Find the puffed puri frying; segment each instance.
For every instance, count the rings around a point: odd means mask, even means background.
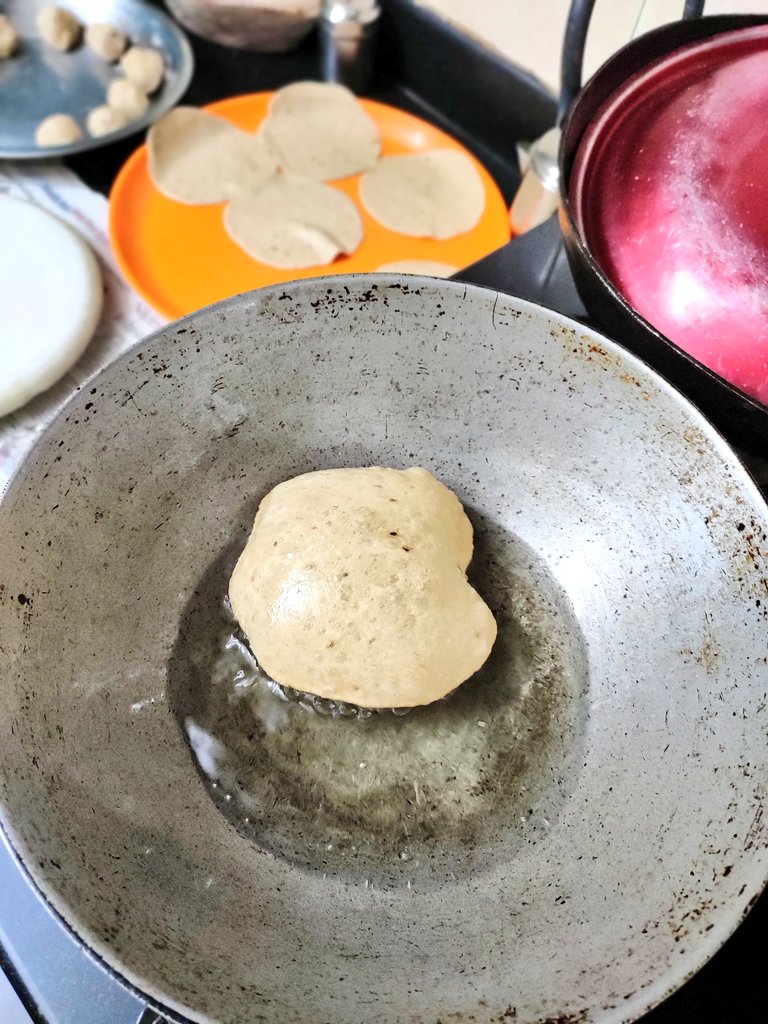
[[[448,694],[482,667],[493,647],[497,629],[493,614],[465,577],[473,551],[472,527],[457,497],[424,468],[401,470],[371,467],[329,470],[305,474],[279,484],[261,502],[249,539],[232,575],[228,592],[233,610],[263,671],[281,685],[329,699],[369,708],[404,708],[428,704]]]

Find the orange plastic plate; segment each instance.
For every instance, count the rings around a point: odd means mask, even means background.
[[[430,124],[396,108],[368,100],[359,101],[376,123],[382,138],[382,155],[416,153],[444,147],[467,153],[477,169],[485,186],[486,204],[482,218],[474,230],[444,241],[408,237],[386,229],[366,213],[359,200],[359,174],[329,183],[354,199],[363,219],[365,232],[362,244],[352,256],[339,258],[332,265],[296,270],[279,270],[251,259],[229,239],[223,225],[223,204],[189,206],[166,198],[154,186],[149,175],[146,145],[134,152],[118,174],[110,198],[110,236],[115,257],[125,277],[150,305],[172,320],[223,298],[274,283],[325,274],[374,271],[382,264],[404,259],[439,261],[463,268],[506,243],[510,236],[507,206],[491,176],[457,141]],[[222,100],[204,108],[247,130],[255,131],[266,116],[273,93],[258,93]]]

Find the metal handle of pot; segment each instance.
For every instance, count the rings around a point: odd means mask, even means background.
[[[596,0],[572,0],[567,17],[561,57],[561,85],[555,126],[533,143],[529,152],[530,162],[510,208],[510,225],[514,234],[519,235],[531,230],[546,221],[557,209],[559,192],[558,152],[561,127],[582,85],[585,44]],[[701,17],[706,0],[685,0],[682,16],[683,20]],[[633,35],[638,35],[639,22]]]
[[[561,60],[561,85],[557,116],[557,126],[561,126],[576,96],[581,89],[583,74],[583,62],[586,39],[591,21],[595,0],[572,0],[567,17]],[[682,21],[700,17],[703,13],[706,0],[685,0],[682,16]]]

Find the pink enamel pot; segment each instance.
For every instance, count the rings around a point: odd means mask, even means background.
[[[738,445],[757,454],[765,451],[768,434],[768,23],[757,17],[728,16],[673,23],[633,41],[601,68],[580,94],[565,123],[561,151],[561,219],[569,260],[584,304],[596,325],[641,356],[690,397]]]

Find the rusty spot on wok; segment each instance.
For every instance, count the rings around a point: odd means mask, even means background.
[[[760,844],[763,834],[763,818],[764,814],[763,795],[763,790],[761,786],[758,786],[755,796],[759,800],[749,829],[745,838],[744,848],[745,852]]]
[[[536,1023],[538,1024],[584,1024],[587,1020],[587,1010],[585,1009],[575,1013],[563,1014],[563,1013],[548,1017]]]
[[[490,1018],[478,1018],[473,1014],[453,1014],[443,1015],[434,1024],[479,1024],[487,1019],[488,1024],[514,1024],[518,1019],[517,1008],[509,1005],[506,1009]],[[588,1019],[588,1012],[586,1008],[575,1012],[567,1013],[560,1013],[539,1019],[535,1024],[585,1024]]]
[[[676,943],[680,942],[684,938],[689,934],[691,925],[698,921],[714,908],[714,901],[710,898],[704,898],[684,912],[677,921],[670,921],[670,929]]]
[[[705,434],[697,427],[693,425],[688,425],[683,431],[683,438],[690,446],[694,447],[698,454],[705,455],[709,448],[709,443]]]
[[[683,648],[680,653],[685,661],[692,659],[702,666],[708,676],[713,676],[717,674],[720,651],[715,641],[711,637],[704,640],[700,649],[697,652],[690,648]]]
[[[456,1016],[455,1024],[473,1024],[487,1021],[487,1024],[509,1024],[518,1020],[516,1007],[509,1005],[505,1010],[488,1018],[485,1017],[477,1018],[473,1015],[466,1017],[460,1015]],[[452,1015],[447,1018],[443,1018],[443,1024],[454,1024],[454,1016]],[[480,999],[480,1007],[487,1007],[485,1000]]]

